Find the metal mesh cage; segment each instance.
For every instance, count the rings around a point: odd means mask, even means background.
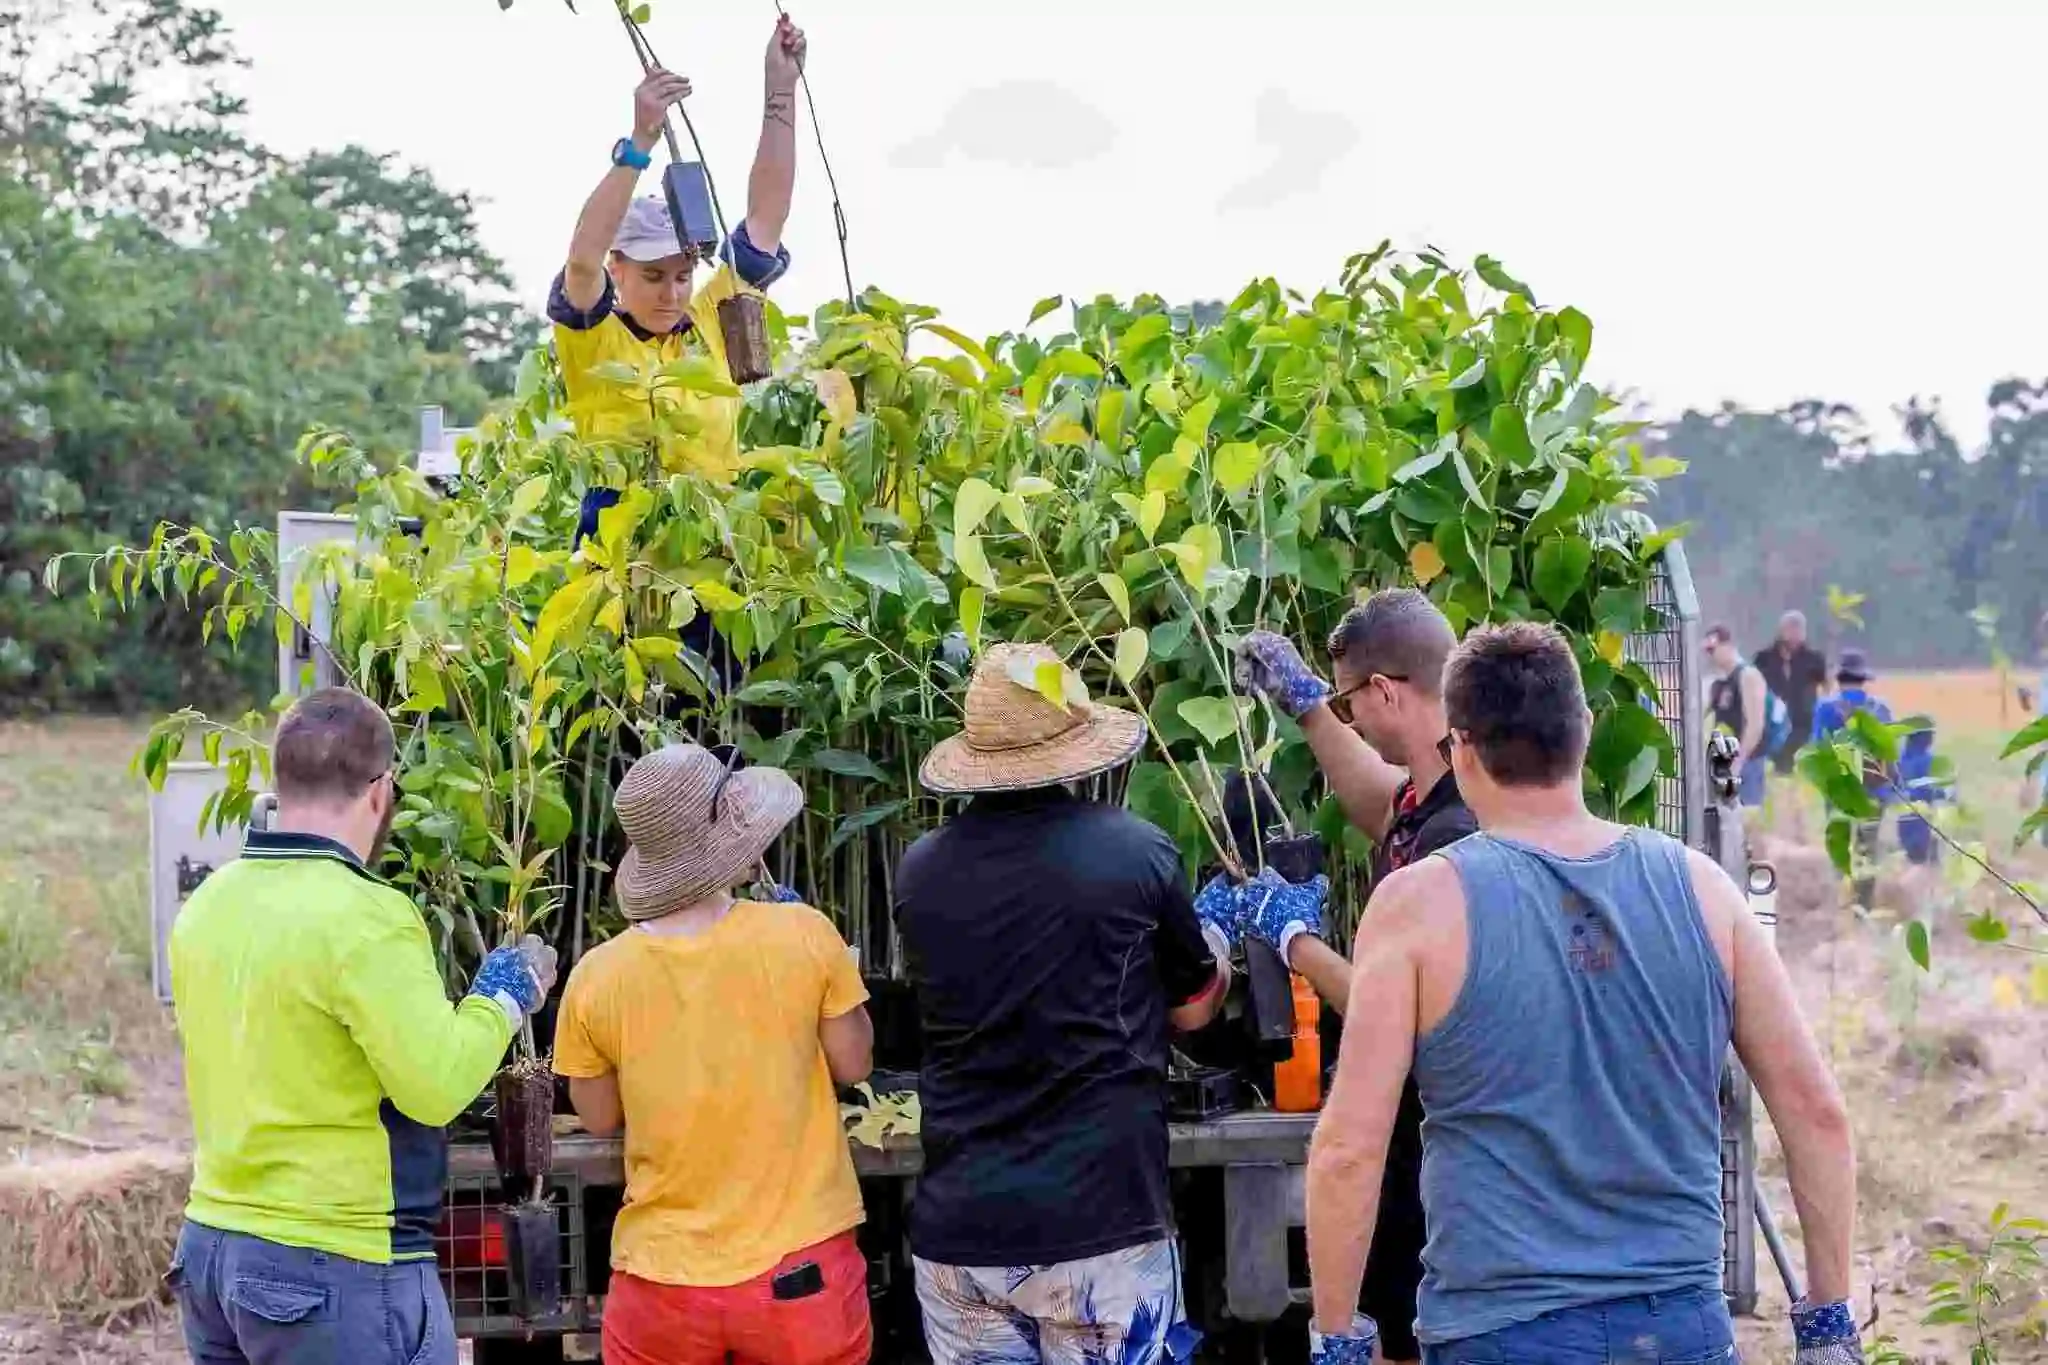
[[[547,1199],[556,1209],[561,1245],[561,1298],[557,1314],[528,1320],[512,1313],[506,1251],[499,1217],[503,1196],[495,1175],[453,1175],[447,1183],[444,1210],[435,1241],[436,1258],[459,1336],[466,1338],[585,1331],[595,1326],[596,1316],[591,1308],[582,1185],[575,1175],[556,1174],[547,1181]]]
[[[1657,827],[1712,856],[1716,851],[1707,847],[1704,701],[1699,664],[1703,642],[1699,608],[1682,547],[1674,543],[1664,551],[1648,588],[1649,624],[1626,640],[1625,657],[1644,666],[1655,682],[1658,717],[1671,733],[1677,757],[1677,772],[1657,778]],[[1755,1141],[1751,1089],[1746,1075],[1731,1057],[1722,1085],[1721,1198],[1724,1222],[1724,1290],[1735,1313],[1752,1313],[1756,1303],[1756,1234],[1754,1192]]]

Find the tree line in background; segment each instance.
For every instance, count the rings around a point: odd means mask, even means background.
[[[2048,383],[2011,378],[1990,387],[1988,436],[1982,448],[1965,451],[1938,409],[1913,402],[1901,410],[1902,442],[1879,445],[1854,409],[1807,400],[1777,412],[1690,412],[1653,434],[1664,453],[1689,461],[1688,473],[1663,485],[1656,513],[1666,525],[1689,520],[1688,559],[1706,613],[1729,623],[1750,649],[1767,642],[1783,609],[1805,609],[1826,644],[1864,644],[1882,667],[1985,664],[2000,651],[2017,660],[2035,658],[2038,625],[2048,607]],[[1862,628],[1850,630],[1826,611],[1831,587],[1861,595]]]
[[[145,538],[156,522],[269,524],[282,506],[322,507],[291,452],[309,427],[344,427],[391,460],[410,455],[419,405],[439,404],[464,423],[509,389],[520,354],[541,335],[500,262],[480,244],[472,199],[360,147],[287,158],[254,144],[230,82],[241,61],[218,14],[174,0],[0,0],[0,258],[0,710],[167,708],[260,696],[273,666],[267,651],[201,641],[191,617],[170,611],[99,619],[83,596],[50,599],[39,584],[50,555]],[[1866,594],[1862,639],[1888,667],[1984,661],[1988,627],[2014,656],[2032,656],[2032,629],[2048,600],[2048,387],[2011,379],[1993,387],[1986,447],[1965,453],[1935,409],[1908,407],[1903,448],[1879,449],[1850,409],[1813,401],[1775,412],[1690,413],[1647,434],[1690,472],[1665,484],[1654,513],[1667,525],[1690,521],[1689,556],[1705,609],[1760,646],[1780,609],[1803,607],[1824,630],[1829,586]]]
[[[420,404],[442,403],[457,420],[477,417],[492,394],[508,391],[518,358],[540,333],[499,261],[480,245],[472,200],[360,147],[287,158],[253,143],[230,82],[241,61],[218,14],[169,0],[0,0],[0,333],[0,708],[161,708],[175,699],[249,695],[267,686],[267,660],[204,645],[188,618],[165,612],[134,620],[99,620],[81,600],[52,600],[40,590],[41,565],[53,554],[147,536],[156,521],[264,521],[307,493],[291,450],[310,423],[347,423],[387,450],[408,449]]]

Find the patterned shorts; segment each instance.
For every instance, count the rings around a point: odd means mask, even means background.
[[[1178,1250],[1173,1240],[1163,1240],[1091,1258],[1044,1267],[966,1268],[916,1260],[915,1269],[927,1345],[934,1365],[1157,1365],[1190,1359],[1201,1335],[1185,1322]]]

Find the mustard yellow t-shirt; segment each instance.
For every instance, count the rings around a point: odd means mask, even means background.
[[[861,1224],[863,1205],[819,1034],[820,1021],[848,1014],[868,999],[857,969],[832,923],[807,906],[741,901],[711,929],[693,937],[662,936],[631,928],[586,954],[569,977],[559,1016],[553,1067],[565,1077],[590,1078],[617,1073],[625,1122],[626,1201],[612,1237],[612,1268],[661,1284],[713,1287],[736,1285],[765,1274],[791,1253],[833,1238]]]

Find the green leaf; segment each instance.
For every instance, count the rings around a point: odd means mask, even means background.
[[[1120,388],[1107,388],[1097,396],[1096,425],[1096,438],[1113,449],[1121,439],[1123,422],[1128,398],[1128,391]]]
[[[985,605],[985,590],[979,585],[966,588],[960,594],[959,605],[961,629],[968,639],[971,647],[978,649]]]
[[[1533,569],[1533,584],[1539,597],[1554,614],[1560,614],[1585,581],[1595,555],[1590,543],[1577,535],[1547,539],[1537,549]]]
[[[510,519],[516,521],[536,511],[548,495],[551,484],[550,476],[542,475],[525,480],[515,492],[510,505]]]
[[[887,593],[901,595],[902,586],[895,557],[887,546],[860,546],[846,552],[843,563],[846,572],[853,577]]]
[[[1146,665],[1149,648],[1148,638],[1144,630],[1130,626],[1119,635],[1115,650],[1115,671],[1120,680],[1128,685],[1134,682]]]
[[[1930,946],[1928,929],[1925,922],[1915,918],[1907,924],[1905,932],[1905,942],[1909,957],[1924,971],[1930,969]]]
[[[970,477],[962,482],[955,496],[954,507],[954,533],[956,538],[972,534],[983,524],[989,513],[997,507],[1002,495],[995,487],[979,477]]]
[[[891,777],[865,754],[847,750],[824,748],[812,752],[805,761],[805,765],[843,776],[886,783]]]
[[[1559,334],[1570,348],[1576,360],[1572,372],[1575,376],[1589,358],[1592,341],[1592,322],[1586,315],[1573,307],[1566,307],[1556,315]]]
[[[2009,937],[2009,927],[1991,911],[1987,910],[1980,915],[1972,917],[1966,921],[1966,931],[1971,939],[1980,943],[1995,944],[2006,941]]]
[[[1132,619],[1130,594],[1128,586],[1118,574],[1105,572],[1097,575],[1097,582],[1115,606],[1122,620],[1129,625]]]
[[[1470,468],[1463,449],[1453,450],[1452,458],[1456,473],[1470,503],[1483,511],[1491,511],[1491,506]]]
[[[1138,526],[1148,542],[1153,540],[1165,517],[1167,506],[1165,494],[1159,491],[1148,491],[1143,498],[1138,515]]]
[[[650,5],[643,3],[633,8],[631,16],[636,24],[647,24],[651,19],[651,9]],[[502,5],[505,0],[501,0]]]
[[[1479,255],[1474,264],[1475,272],[1490,286],[1505,293],[1520,295],[1526,298],[1531,297],[1528,287],[1507,273],[1496,259],[1486,255]]]
[[[1448,388],[1453,391],[1460,391],[1483,383],[1487,369],[1487,360],[1482,357],[1452,379]]]
[[[1646,610],[1645,598],[1642,589],[1629,587],[1611,587],[1600,590],[1594,602],[1594,620],[1600,628],[1625,636],[1633,633],[1641,627]]]
[[[1239,712],[1238,705],[1229,699],[1207,696],[1182,701],[1177,709],[1179,715],[1212,745],[1221,745],[1235,735]]]
[[[927,322],[924,328],[946,339],[974,360],[985,376],[998,368],[983,346],[953,328],[934,322]]]
[[[1216,483],[1228,493],[1242,492],[1252,484],[1261,467],[1263,451],[1254,442],[1225,443],[1216,451],[1213,460],[1213,470]]]
[[[1062,295],[1055,294],[1038,301],[1031,311],[1026,327],[1033,325],[1062,306],[1064,302]]]
[[[2044,712],[2012,735],[2001,752],[2001,759],[2008,759],[2037,746],[2048,744],[2048,710]]]
[[[747,684],[736,693],[734,699],[742,705],[774,706],[790,708],[802,706],[807,698],[804,691],[792,682],[777,680],[762,680]]]
[[[1129,366],[1145,348],[1167,336],[1171,329],[1171,322],[1164,313],[1149,313],[1134,320],[1116,342],[1115,357],[1120,366]]]
[[[1212,394],[1195,403],[1182,417],[1181,434],[1186,441],[1199,445],[1207,439],[1215,416],[1220,408],[1220,398]]]
[[[1532,443],[1523,414],[1518,407],[1510,403],[1504,403],[1494,408],[1489,419],[1488,445],[1497,459],[1511,467],[1520,468],[1534,461],[1537,453]],[[1560,469],[1544,504],[1539,506],[1538,513],[1548,510],[1562,494],[1567,471]]]
[[[1846,728],[1849,737],[1858,749],[1885,764],[1896,764],[1900,755],[1900,731],[1903,727],[1888,725],[1869,711],[1857,710],[1851,713]]]
[[[826,850],[827,855],[834,853],[863,831],[889,819],[902,809],[906,803],[901,799],[862,810],[843,818],[835,828]]]
[[[999,584],[986,558],[978,534],[970,532],[964,535],[956,535],[954,546],[954,559],[959,571],[970,580],[988,590],[997,590]]]

